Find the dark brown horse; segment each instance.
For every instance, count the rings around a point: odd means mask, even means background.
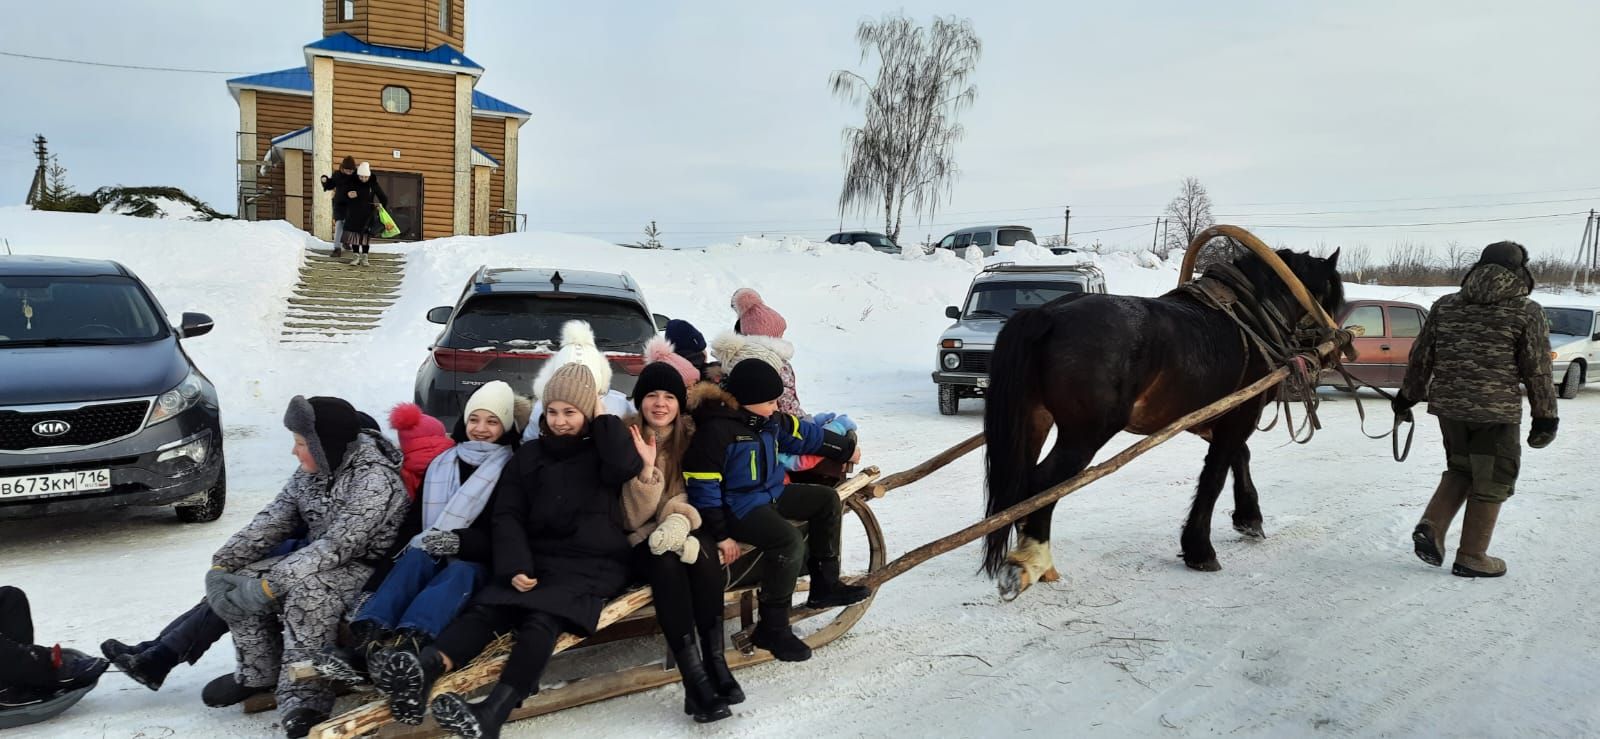
[[[1014,315],[997,337],[985,412],[988,513],[992,515],[1082,472],[1098,450],[1120,431],[1147,435],[1265,376],[1271,370],[1231,318],[1186,292],[1175,291],[1156,299],[1078,293]],[[1209,536],[1213,509],[1230,469],[1234,478],[1234,528],[1249,537],[1262,537],[1262,516],[1250,474],[1248,441],[1269,398],[1263,395],[1191,431],[1210,442],[1196,493],[1181,539],[1184,560],[1193,570],[1220,570]],[[985,569],[999,580],[1001,595],[1009,600],[1035,582],[1057,579],[1049,548],[1053,503],[1019,522],[1017,548],[1009,551],[1010,531],[1004,528],[986,537]],[[1281,249],[1277,254],[1328,314],[1335,314],[1344,300],[1335,254],[1325,259]],[[1265,261],[1252,253],[1233,261],[1262,303],[1271,303],[1293,326],[1307,313]],[[1035,465],[1051,427],[1058,435],[1049,455]]]

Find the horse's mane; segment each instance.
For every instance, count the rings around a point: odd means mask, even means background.
[[[1308,253],[1279,248],[1275,253],[1300,280],[1305,287],[1330,315],[1335,314],[1344,302],[1342,283],[1335,269],[1331,268],[1327,260],[1312,256]],[[1290,305],[1295,303],[1292,293],[1273,269],[1257,254],[1247,250],[1232,261],[1232,266],[1244,275],[1257,292],[1258,299]]]

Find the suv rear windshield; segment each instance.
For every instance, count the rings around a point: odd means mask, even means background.
[[[168,331],[166,324],[137,281],[122,276],[7,276],[0,279],[0,348],[30,345],[112,344],[142,343],[164,338]]]
[[[1025,229],[1002,229],[998,231],[998,245],[1003,246],[1013,246],[1019,241],[1025,241],[1036,244],[1037,240],[1031,230]]]
[[[1008,318],[1021,309],[1037,307],[1062,296],[1084,292],[1083,285],[1071,282],[992,282],[974,286],[964,311],[963,318]]]
[[[1556,308],[1545,308],[1544,312],[1549,322],[1551,333],[1570,336],[1589,336],[1591,332],[1593,313],[1581,310]]]
[[[851,243],[865,243],[874,248],[892,248],[895,244],[884,235],[866,233],[861,234],[855,234]]]
[[[624,302],[584,297],[560,298],[526,294],[483,295],[471,299],[452,321],[451,334],[461,341],[476,345],[500,345],[547,342],[553,346],[558,342],[562,325],[574,319],[587,321],[594,331],[598,348],[610,351],[638,352],[655,331],[654,323],[638,306]]]

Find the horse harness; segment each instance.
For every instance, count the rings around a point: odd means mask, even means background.
[[[1349,388],[1368,387],[1387,399],[1394,400],[1388,392],[1353,377],[1343,365],[1343,360],[1356,358],[1349,331],[1316,325],[1311,320],[1303,320],[1299,326],[1293,326],[1274,303],[1256,300],[1254,287],[1244,273],[1231,264],[1221,263],[1209,266],[1203,275],[1177,288],[1206,306],[1220,311],[1237,325],[1247,352],[1253,347],[1267,365],[1269,373],[1286,366],[1290,368],[1273,403],[1274,415],[1271,421],[1257,430],[1265,432],[1275,427],[1281,414],[1293,443],[1306,444],[1322,426],[1317,415],[1321,400],[1315,391],[1317,379],[1324,367],[1324,359],[1314,350],[1317,345],[1330,339],[1338,339],[1342,356],[1336,354],[1325,367],[1340,373]],[[1409,454],[1415,429],[1412,419],[1398,414],[1390,431],[1375,435],[1367,432],[1365,410],[1358,394],[1355,399],[1363,435],[1373,439],[1391,438],[1393,457],[1403,462]],[[1296,400],[1304,407],[1305,419],[1297,430],[1293,417]],[[1401,449],[1399,429],[1402,422],[1412,423]]]

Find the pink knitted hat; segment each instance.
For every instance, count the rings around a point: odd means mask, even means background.
[[[682,377],[685,387],[691,387],[700,381],[701,377],[700,373],[687,359],[676,353],[676,347],[670,342],[663,338],[658,337],[650,340],[645,346],[643,356],[645,363],[664,362],[673,367]]]
[[[787,326],[785,319],[775,310],[766,304],[757,292],[749,288],[742,288],[733,293],[732,306],[739,316],[738,324],[740,334],[783,338]]]

